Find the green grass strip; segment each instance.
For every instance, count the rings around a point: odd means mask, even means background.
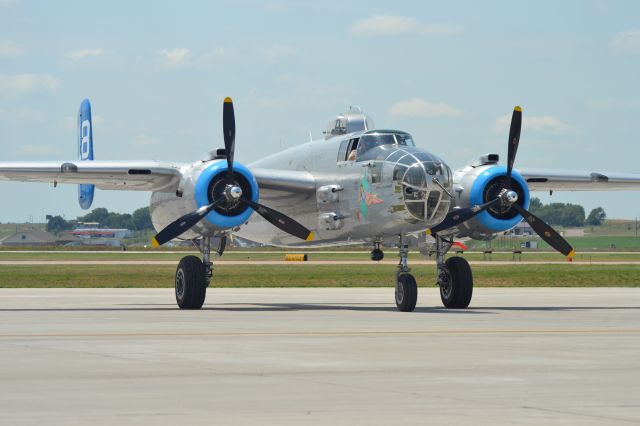
[[[270,265],[223,265],[215,268],[213,286],[220,287],[381,287],[394,285],[395,265],[370,264],[372,265],[293,265],[274,266]],[[47,288],[66,287],[81,288],[174,287],[175,266],[137,265],[48,265],[44,266],[0,265],[0,288]],[[640,265],[484,265],[473,268],[476,287],[640,287]],[[435,285],[435,266],[416,266],[411,269],[421,287]]]

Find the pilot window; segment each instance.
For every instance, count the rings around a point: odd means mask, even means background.
[[[345,161],[354,161],[356,158],[355,154],[359,142],[359,138],[353,138],[355,139],[346,140],[341,143],[338,154],[338,162]]]
[[[346,140],[342,141],[339,148],[337,160],[338,162],[345,161],[347,157],[347,146],[349,142],[349,140]]]
[[[358,148],[358,155],[361,155],[373,148],[379,146],[387,145],[404,146],[416,146],[409,134],[396,132],[398,133],[366,133],[361,138],[361,142]]]

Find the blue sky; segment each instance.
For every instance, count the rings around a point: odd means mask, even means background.
[[[507,116],[515,104],[522,105],[525,116],[517,166],[640,172],[640,83],[640,3],[636,1],[438,2],[398,1],[306,2],[284,1],[166,2],[59,2],[0,0],[0,161],[74,159],[76,154],[75,114],[82,99],[89,96],[93,105],[95,158],[107,160],[149,159],[191,161],[222,145],[221,116],[223,97],[234,97],[238,130],[236,159],[245,163],[307,140],[310,131],[318,138],[329,120],[350,105],[360,105],[380,127],[403,129],[413,134],[419,146],[438,154],[455,169],[481,153],[496,152],[506,157]],[[2,182],[0,188],[2,222],[38,220],[45,214],[62,214],[71,219],[83,213],[76,201],[76,187]],[[588,210],[602,204],[610,217],[629,218],[640,216],[640,193],[539,194],[544,201],[578,202]],[[127,213],[148,203],[148,193],[97,191],[94,206]]]

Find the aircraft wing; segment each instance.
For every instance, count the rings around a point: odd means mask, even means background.
[[[145,191],[167,189],[177,185],[182,175],[180,169],[182,165],[173,163],[162,163],[154,161],[85,161],[55,162],[0,162],[0,180],[78,184],[93,184],[100,189],[109,190],[136,190]]]
[[[530,190],[535,191],[609,191],[613,190],[624,191],[629,191],[640,190],[640,173],[618,173],[598,171],[574,171],[528,168],[517,169],[528,184]]]
[[[260,191],[268,190],[296,193],[304,193],[315,192],[316,188],[315,180],[309,172],[303,171],[297,171],[276,169],[250,168],[259,185]]]
[[[314,177],[308,172],[304,171],[296,171],[277,169],[252,168],[250,169],[257,181],[260,193],[260,200],[266,202],[267,205],[278,210],[287,210],[294,206],[301,212],[305,210],[305,206],[311,201],[315,208],[316,190],[316,185]]]

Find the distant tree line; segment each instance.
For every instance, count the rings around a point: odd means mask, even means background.
[[[136,230],[140,231],[153,229],[149,210],[149,206],[135,210],[132,214],[110,212],[105,208],[98,208],[94,209],[89,213],[83,216],[79,216],[76,221],[68,221],[60,216],[53,216],[48,218],[46,229],[50,232],[57,233],[63,231],[72,229],[77,226],[77,222],[97,222],[103,227]]]
[[[586,217],[584,208],[580,205],[568,203],[552,203],[545,205],[539,199],[534,197],[531,201],[529,210],[535,215],[539,217],[551,225],[570,227],[580,227],[585,225],[592,226],[597,226],[601,225],[606,217],[606,213],[602,207],[598,207],[592,210]]]

